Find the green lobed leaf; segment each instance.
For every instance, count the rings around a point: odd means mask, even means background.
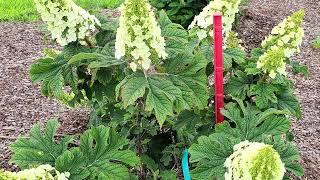
[[[250,90],[250,95],[256,96],[254,97],[256,98],[255,101],[256,105],[261,109],[263,109],[269,107],[271,103],[277,103],[277,98],[275,94],[275,93],[277,90],[277,88],[271,84],[259,82],[257,84],[251,85]]]
[[[224,68],[228,69],[232,67],[232,62],[234,62],[238,64],[242,64],[246,62],[245,57],[246,57],[246,53],[242,50],[237,48],[228,48],[223,51],[224,60]]]
[[[190,155],[191,153],[190,162],[192,163],[191,167],[195,167],[191,171],[192,179],[224,179],[224,175],[226,170],[224,167],[224,162],[233,152],[233,146],[242,141],[247,140],[251,142],[262,142],[273,145],[273,146],[280,155],[282,161],[285,165],[287,171],[291,171],[297,176],[301,176],[303,173],[301,166],[296,162],[299,158],[298,150],[296,148],[291,142],[287,142],[282,136],[287,133],[290,127],[289,120],[282,114],[286,114],[289,112],[273,109],[269,109],[263,112],[260,111],[256,108],[248,103],[245,105],[241,100],[234,98],[237,103],[228,103],[223,111],[224,116],[227,118],[226,121],[215,126],[215,132],[209,136],[202,136],[198,138],[198,143],[193,144],[190,148]]]
[[[52,96],[64,102],[68,102],[72,98],[70,94],[63,89],[67,82],[74,90],[76,88],[78,79],[77,75],[75,73],[73,68],[69,66],[65,60],[63,55],[58,55],[56,59],[50,58],[39,59],[35,64],[31,65],[30,72],[30,76],[33,83],[42,82],[41,86],[41,90],[44,95],[50,97]]]
[[[145,92],[145,90],[148,86],[148,82],[146,78],[142,72],[138,72],[136,73],[135,73],[126,77],[116,88],[116,97],[118,98],[121,96],[125,109],[126,108],[130,105],[133,105],[137,99],[144,96]]]
[[[178,112],[186,109],[189,110],[193,108],[204,109],[207,105],[208,96],[207,83],[207,77],[205,74],[204,70],[207,64],[206,60],[201,53],[196,53],[195,55],[188,53],[182,53],[172,59],[168,60],[168,63],[166,63],[166,72],[168,72],[168,76],[175,86],[176,86],[180,89],[182,93],[182,97],[177,99],[176,106]]]
[[[224,116],[234,123],[236,127],[235,127],[237,134],[236,134],[242,141],[246,140],[253,141],[257,141],[261,140],[264,136],[273,135],[284,134],[288,131],[290,127],[290,123],[288,119],[280,115],[288,114],[288,111],[282,111],[274,109],[269,109],[263,112],[257,111],[251,108],[254,108],[248,103],[246,107],[241,100],[235,99],[239,105],[232,103],[227,104],[225,108],[222,112]],[[226,128],[218,128],[216,132],[224,132],[225,129],[229,130],[227,125]]]
[[[126,77],[123,81],[119,83],[116,89],[116,97],[122,100],[125,109],[130,105],[134,105],[138,98],[146,98],[145,110],[154,112],[159,124],[162,125],[168,116],[172,116],[175,111],[179,113],[184,110],[199,109],[204,109],[207,105],[208,96],[207,83],[207,77],[205,74],[205,68],[207,63],[201,53],[192,54],[185,52],[177,54],[174,58],[170,58],[167,62],[164,63],[164,69],[166,73],[158,73],[147,75],[141,72],[134,73]]]
[[[146,101],[146,111],[150,111],[154,110],[158,121],[160,125],[163,125],[168,115],[173,115],[174,107],[174,101],[178,98],[176,97],[181,98],[181,90],[175,86],[172,82],[161,76],[151,76],[147,78],[148,84],[149,93],[148,93]]]
[[[172,170],[164,170],[166,171],[161,171],[159,175],[161,178],[161,179],[166,180],[170,180],[177,179],[176,172]]]
[[[70,61],[69,59],[68,64],[74,64],[83,62],[85,60],[89,60],[104,59],[105,57],[104,55],[96,53],[81,53],[77,54],[70,58]]]
[[[143,164],[150,170],[154,173],[159,169],[158,163],[157,165],[156,163],[153,159],[146,155],[142,155],[141,158],[141,163]]]
[[[225,93],[237,98],[244,100],[249,92],[250,88],[250,76],[249,76],[245,73],[240,71],[236,71],[235,74],[235,76],[230,78],[225,87]]]
[[[270,138],[270,137],[265,139],[264,141],[269,144],[272,144],[274,149],[278,152],[280,156],[282,161],[285,165],[286,170],[291,172],[296,176],[300,177],[303,176],[304,172],[303,167],[299,164],[300,154],[299,156],[299,151],[295,145],[291,142],[284,140],[286,139],[278,135]]]
[[[70,180],[77,180],[86,179],[89,175],[90,177],[90,172],[86,167],[85,168],[87,159],[86,158],[82,153],[79,148],[73,148],[73,149],[65,151],[62,155],[59,156],[55,162],[55,168],[61,172],[67,172],[71,173]]]
[[[30,138],[20,138],[10,145],[10,149],[14,152],[10,161],[16,164],[22,169],[26,169],[32,166],[37,166],[45,164],[49,164],[54,166],[56,160],[63,152],[67,150],[69,144],[72,140],[72,136],[66,136],[59,142],[61,143],[56,143],[54,137],[56,131],[59,126],[58,120],[49,120],[46,125],[44,132],[42,134],[40,125],[38,122],[30,131]]]
[[[284,110],[286,109],[290,111],[296,118],[300,119],[302,117],[302,113],[300,104],[299,102],[293,93],[287,92],[285,92],[278,95],[277,94],[278,103],[274,105],[278,108]]]
[[[121,150],[124,145],[128,144],[128,140],[122,137],[113,130],[107,127],[101,126],[93,127],[82,135],[80,139],[80,147],[76,147],[71,149],[70,151],[66,151],[62,156],[60,156],[56,162],[56,167],[59,171],[63,172],[67,171],[71,173],[70,179],[74,180],[79,179],[129,179],[129,172],[127,166],[135,166],[140,163],[140,159],[136,156],[134,152],[130,150]]]
[[[92,69],[97,68],[114,66],[119,65],[124,63],[124,61],[120,60],[117,59],[112,56],[102,54],[98,53],[81,53],[74,55],[68,62],[68,64],[88,64],[88,67]]]
[[[233,146],[241,141],[239,139],[231,137],[226,134],[219,133],[215,133],[207,137],[203,136],[198,138],[198,143],[193,144],[190,148],[189,151],[191,155],[190,158],[190,162],[193,163],[197,162],[197,167],[191,170],[191,175],[192,179],[206,180],[213,179],[214,176],[217,179],[223,179],[225,170],[224,165],[225,160],[233,153]]]
[[[41,81],[45,79],[53,76],[59,73],[60,73],[60,68],[61,64],[55,62],[55,59],[51,58],[41,58],[43,59],[39,59],[35,64],[31,65],[30,72],[30,76],[33,83],[36,83]]]
[[[300,73],[304,75],[306,77],[310,76],[309,75],[309,70],[307,65],[304,65],[296,61],[290,61],[290,65],[292,66],[292,70],[294,74],[300,74]]]
[[[179,53],[184,52],[188,42],[188,33],[181,25],[172,23],[165,12],[166,11],[160,11],[159,16],[159,21],[161,29],[162,35],[165,39],[166,43],[166,50],[169,55],[169,58],[175,56]]]

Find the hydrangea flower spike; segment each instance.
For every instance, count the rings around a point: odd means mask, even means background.
[[[120,7],[121,14],[120,19],[120,25],[117,31],[115,47],[116,51],[114,56],[118,59],[125,57],[129,61],[130,67],[134,72],[138,69],[148,70],[150,68],[153,58],[160,58],[164,59],[167,57],[167,53],[165,51],[165,41],[161,34],[161,30],[156,21],[155,15],[151,8],[151,7],[147,0],[126,0]]]
[[[47,22],[48,28],[51,34],[53,40],[54,40],[62,46],[64,46],[72,42],[79,41],[83,45],[87,45],[86,38],[90,37],[95,30],[96,26],[100,26],[100,22],[95,16],[91,15],[86,11],[80,7],[75,4],[72,0],[34,0],[37,10],[40,14],[43,21]]]
[[[200,28],[197,32],[197,34],[200,40],[204,39],[208,35],[212,36],[212,15],[216,12],[221,12],[223,16],[223,29],[224,39],[227,39],[228,35],[232,28],[232,25],[235,20],[236,15],[239,11],[239,5],[241,2],[241,0],[213,0],[207,5],[199,15],[195,16],[195,17],[192,23],[190,24],[189,29],[196,27]]]
[[[296,12],[291,16],[288,17],[271,31],[271,35],[264,39],[261,45],[265,52],[259,59],[257,63],[257,68],[262,69],[264,73],[268,73],[271,78],[275,78],[277,73],[284,75],[286,75],[285,68],[286,70],[285,63],[285,59],[291,57],[295,53],[300,51],[299,45],[301,45],[304,35],[304,31],[302,27],[301,27],[303,22],[304,12],[305,11],[301,10]]]

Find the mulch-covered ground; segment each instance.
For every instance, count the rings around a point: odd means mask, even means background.
[[[34,123],[39,122],[43,123],[52,118],[57,118],[62,123],[62,127],[58,132],[72,134],[83,131],[88,120],[88,111],[81,109],[71,110],[66,108],[57,102],[44,97],[41,94],[38,86],[31,83],[28,74],[29,65],[36,59],[42,56],[41,50],[53,46],[45,42],[39,30],[39,24],[31,23],[1,23],[0,26],[0,134],[0,168],[11,169],[15,169],[15,167],[9,164],[10,152],[7,147],[18,135],[26,135]],[[295,140],[301,152],[302,162],[305,168],[305,179],[310,179],[314,180],[319,179],[320,173],[320,60],[320,50],[315,50],[311,48],[309,42],[320,34],[320,0],[251,0],[250,4],[245,10],[245,16],[242,17],[238,31],[247,48],[251,48],[256,47],[271,30],[273,26],[277,24],[284,18],[300,8],[304,8],[306,12],[305,24],[306,36],[302,48],[302,53],[294,58],[308,65],[310,69],[310,75],[308,78],[298,77],[293,77],[296,89],[296,93],[301,101],[304,115],[302,119],[293,123],[293,131],[296,136]]]
[[[45,123],[48,119],[57,118],[62,124],[62,128],[59,133],[74,133],[81,132],[87,122],[88,116],[88,112],[81,110],[69,110],[55,101],[42,96],[38,86],[31,83],[28,73],[29,67],[35,59],[42,57],[41,51],[45,48],[52,48],[52,45],[46,44],[39,30],[39,24],[13,23],[2,23],[0,26],[0,109],[0,168],[15,169],[7,163],[10,157],[10,152],[7,147],[13,141],[15,137],[22,135],[26,135],[32,126],[37,122]]]

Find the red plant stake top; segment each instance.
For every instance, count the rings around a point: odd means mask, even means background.
[[[215,13],[213,16],[213,21],[214,21],[213,25],[214,37],[213,35],[214,41],[214,68],[214,72],[215,92],[215,118],[216,123],[220,123],[224,121],[224,118],[222,114],[221,115],[221,110],[224,106],[224,98],[223,77],[223,62],[222,33],[222,17],[221,13]]]

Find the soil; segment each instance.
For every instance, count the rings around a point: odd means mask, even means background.
[[[74,134],[83,131],[86,127],[88,119],[88,110],[82,109],[68,109],[54,100],[46,98],[41,95],[38,84],[33,86],[28,75],[28,70],[30,66],[34,61],[42,56],[42,50],[46,48],[55,48],[50,43],[46,42],[39,30],[40,23],[0,23],[0,60],[1,64],[0,69],[0,169],[16,170],[15,166],[8,163],[10,156],[10,152],[7,146],[17,137],[26,135],[35,122],[45,123],[48,119],[55,118],[59,120],[62,125],[58,133]],[[320,0],[251,0],[249,4],[244,10],[244,16],[242,16],[237,30],[246,47],[250,49],[258,46],[261,42],[270,32],[273,26],[279,23],[283,19],[293,12],[302,8],[306,10],[305,27],[306,35],[301,49],[302,53],[293,58],[309,66],[310,74],[308,78],[304,78],[301,76],[292,76],[295,86],[297,95],[302,104],[303,116],[301,120],[293,121],[293,131],[296,136],[295,141],[301,153],[302,159],[301,161],[305,169],[305,175],[303,179],[317,180],[320,175],[320,97],[320,63],[318,59],[320,56],[320,50],[312,49],[309,42],[320,35]]]

